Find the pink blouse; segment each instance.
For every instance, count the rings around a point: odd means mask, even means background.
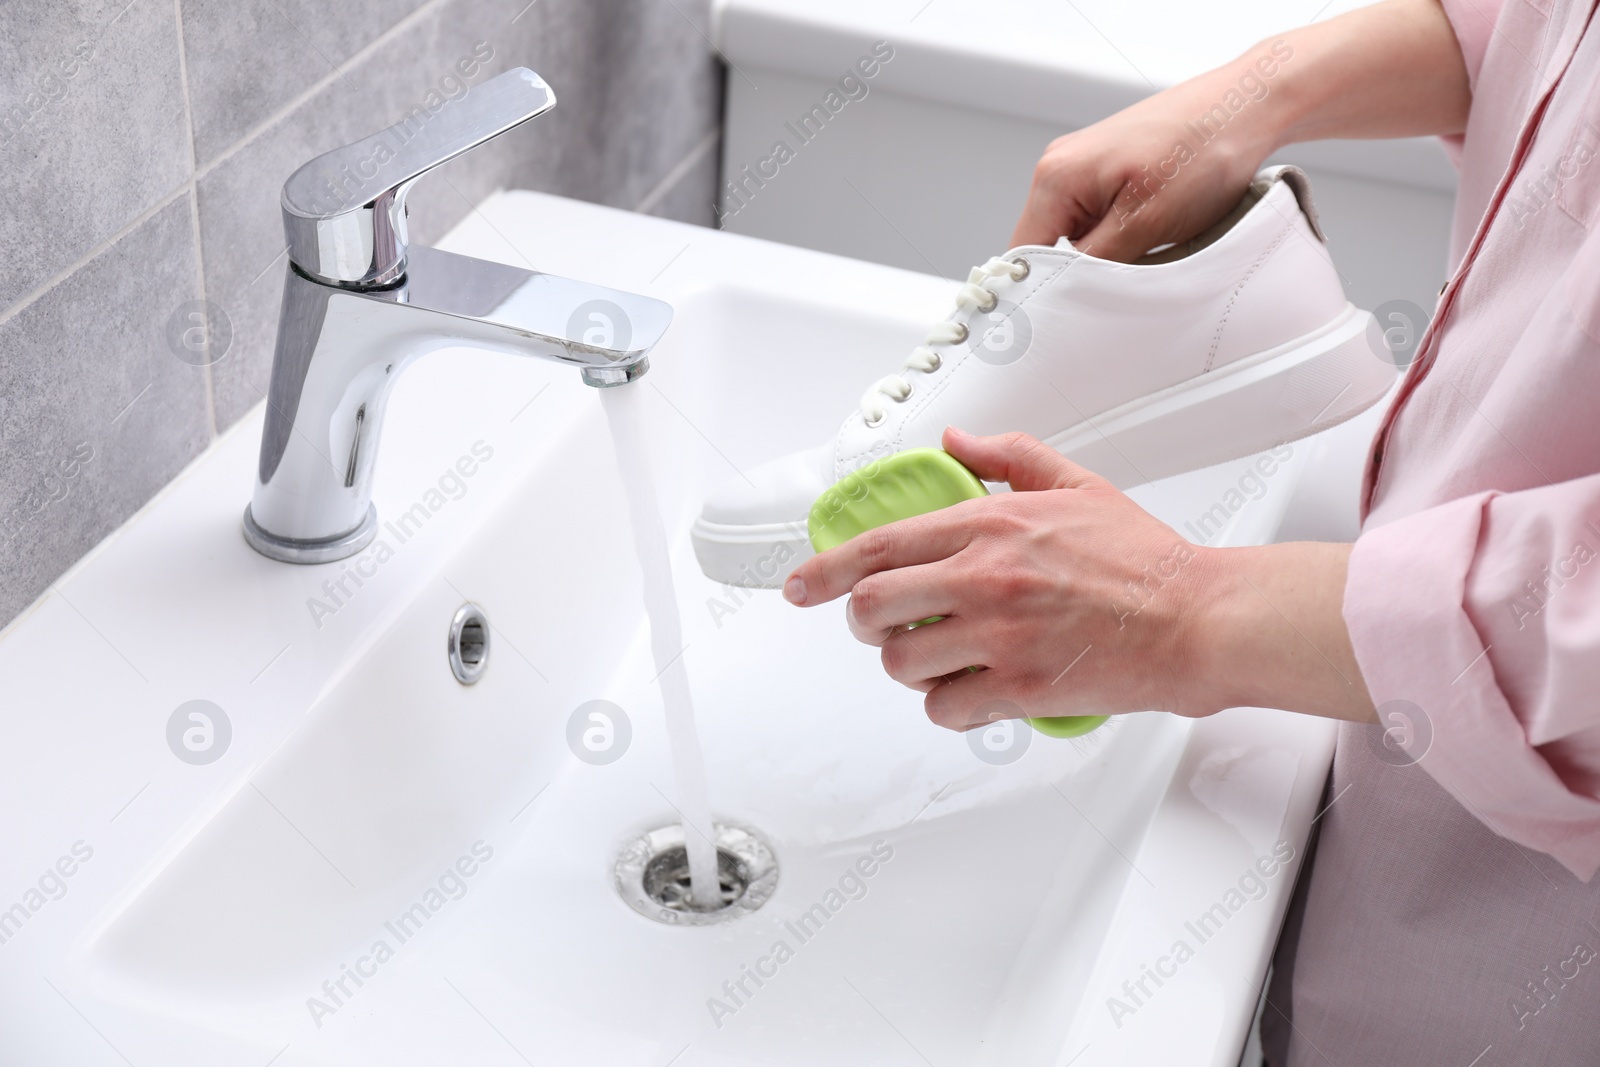
[[[1272,1067],[1596,1067],[1600,1059],[1600,807],[1600,231],[1591,232],[1600,200],[1600,29],[1586,35],[1596,0],[1444,0],[1475,89],[1467,130],[1454,147],[1462,170],[1452,246],[1453,272],[1402,388],[1374,443],[1364,492],[1365,525],[1352,553],[1344,610],[1363,675],[1404,752],[1385,747],[1375,727],[1342,726],[1313,860],[1299,886],[1279,945],[1260,1033]]]
[[[1462,174],[1452,245],[1453,272],[1397,399],[1374,443],[1365,488],[1365,525],[1351,559],[1344,611],[1360,666],[1381,714],[1418,707],[1423,723],[1396,735],[1445,790],[1498,835],[1552,856],[1584,881],[1600,869],[1600,233],[1592,230],[1600,204],[1600,33],[1586,35],[1594,0],[1443,0],[1465,56],[1475,92],[1466,134],[1457,147]]]

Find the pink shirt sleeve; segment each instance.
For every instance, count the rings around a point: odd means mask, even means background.
[[[1364,532],[1352,551],[1344,608],[1357,659],[1376,703],[1405,699],[1421,708],[1427,727],[1413,732],[1410,755],[1469,810],[1502,836],[1553,856],[1582,879],[1590,879],[1600,864],[1600,474],[1542,487],[1509,493],[1484,492],[1433,507]]]
[[[1454,30],[1464,58],[1471,85],[1475,89],[1495,23],[1499,16],[1504,0],[1441,0],[1443,8]]]
[[[1442,6],[1455,34],[1465,62],[1471,88],[1475,93],[1494,24],[1499,16],[1504,0],[1441,0]],[[1463,136],[1458,134],[1439,137],[1447,153],[1458,168],[1461,164],[1463,145]]]

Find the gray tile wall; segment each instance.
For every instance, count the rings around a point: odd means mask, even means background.
[[[264,396],[285,262],[277,195],[287,175],[304,160],[397,121],[456,73],[457,60],[491,52],[470,83],[520,64],[539,71],[558,93],[556,110],[420,181],[410,200],[413,239],[433,241],[497,187],[534,188],[704,224],[712,222],[722,78],[708,42],[709,0],[114,0],[9,0],[0,6],[0,259],[0,626],[10,620]],[[207,366],[170,339],[183,325],[181,304],[202,299],[226,313],[232,335],[223,358]]]

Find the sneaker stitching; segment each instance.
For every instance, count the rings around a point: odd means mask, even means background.
[[[1202,372],[1202,374],[1210,372],[1214,367],[1215,358],[1220,346],[1220,340],[1239,296],[1257,271],[1285,240],[1291,231],[1291,226],[1286,225],[1280,232],[1276,239],[1260,254],[1240,280],[1224,308],[1213,337]]]

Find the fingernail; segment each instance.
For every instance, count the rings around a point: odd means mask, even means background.
[[[792,575],[785,583],[783,595],[790,603],[798,605],[803,604],[806,598],[806,588],[804,580],[797,575]]]
[[[956,437],[965,439],[973,436],[963,430],[954,426],[947,426],[947,432]]]

